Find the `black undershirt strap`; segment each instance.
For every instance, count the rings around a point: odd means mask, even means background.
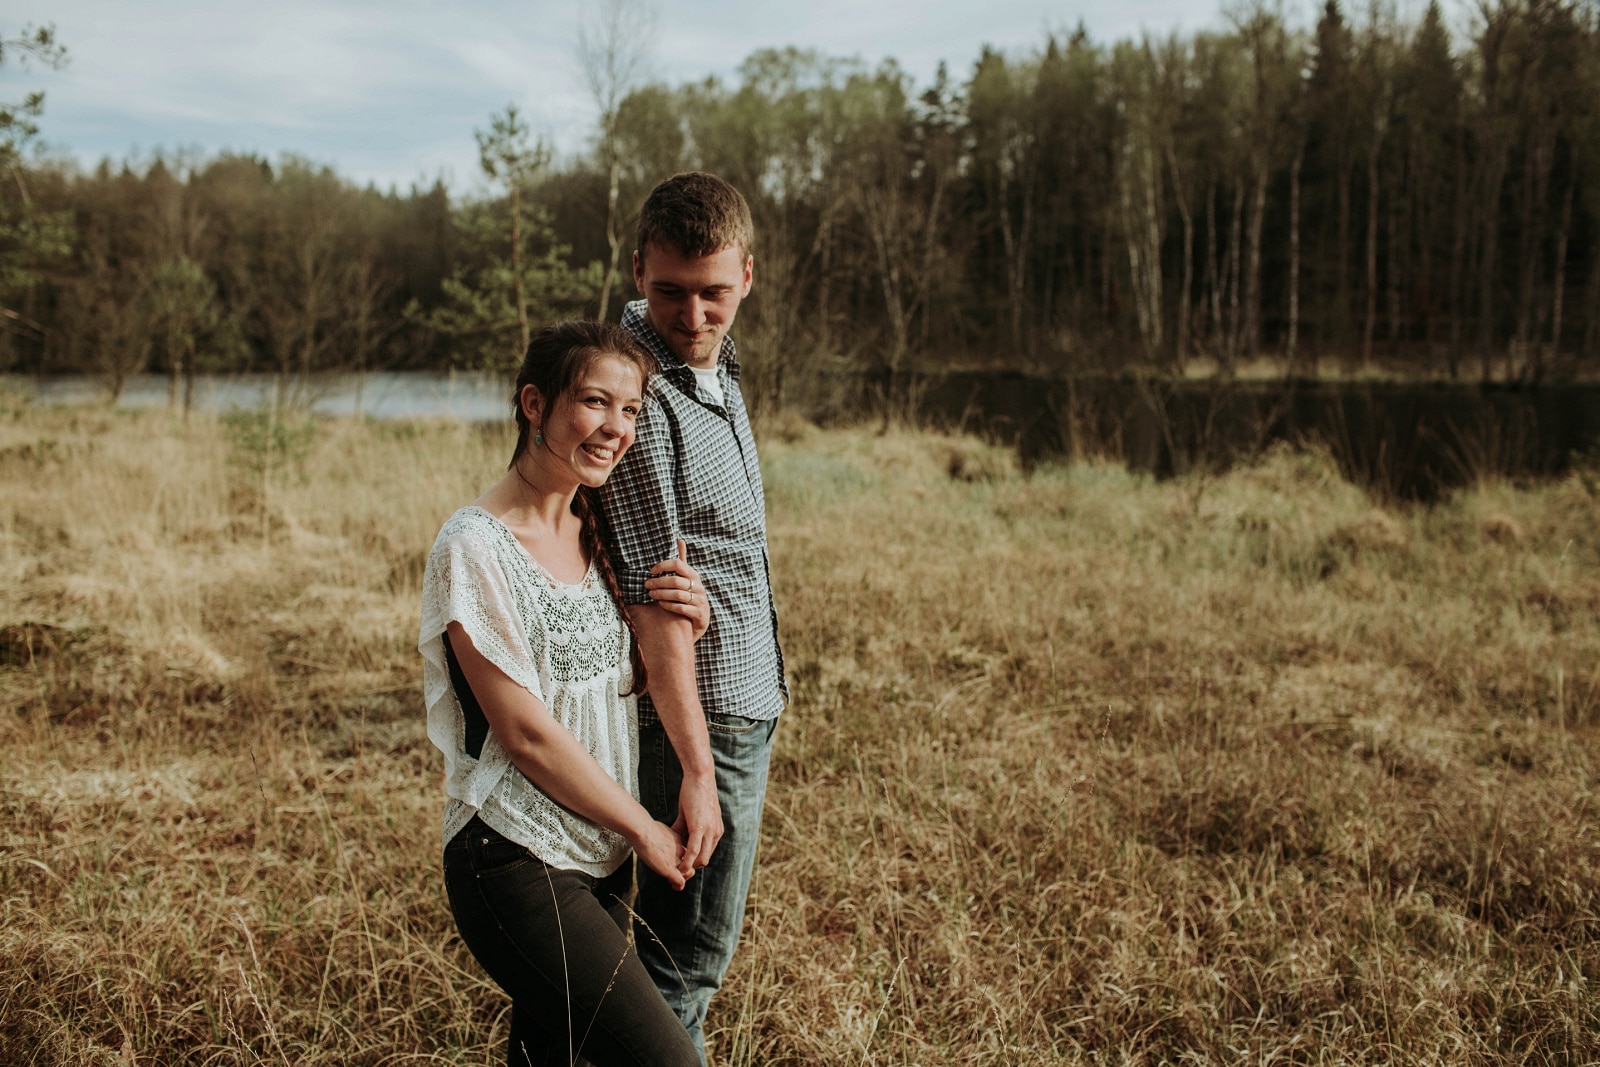
[[[479,759],[488,733],[488,723],[479,703],[464,675],[451,645],[449,634],[447,630],[442,636],[452,687],[463,712],[465,729],[465,753],[473,759]]]

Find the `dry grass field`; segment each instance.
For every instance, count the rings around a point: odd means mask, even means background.
[[[771,426],[764,441],[776,578],[795,701],[782,722],[746,940],[711,1020],[716,1064],[1587,1064],[1600,1061],[1600,499],[1581,476],[1536,488],[1487,483],[1430,509],[1381,508],[1316,455],[1275,452],[1226,476],[1158,484],[1106,464],[1017,471],[1007,454],[969,439],[914,432]],[[0,1064],[397,1064],[498,1062],[507,1006],[455,938],[437,871],[440,761],[424,737],[415,615],[421,563],[439,522],[503,468],[510,436],[447,424],[323,423],[270,471],[263,442],[208,417],[15,407],[0,412]]]

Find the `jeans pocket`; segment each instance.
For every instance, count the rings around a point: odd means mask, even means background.
[[[752,734],[758,729],[770,725],[768,720],[754,719],[738,715],[722,713],[708,713],[705,716],[708,731],[737,736]]]
[[[528,849],[505,838],[496,832],[480,825],[472,828],[472,864],[475,875],[485,877],[508,873],[534,861],[535,857]]]

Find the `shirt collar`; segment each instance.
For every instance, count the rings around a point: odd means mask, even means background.
[[[647,300],[640,299],[627,303],[620,324],[645,343],[657,361],[660,371],[681,382],[694,380],[691,368],[673,352],[646,318]],[[736,357],[736,346],[731,336],[725,334],[719,350],[718,363],[725,368],[731,380],[738,382],[740,375],[740,366]]]

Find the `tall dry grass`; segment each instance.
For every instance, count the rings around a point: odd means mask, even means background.
[[[774,559],[795,702],[782,721],[746,939],[711,1019],[717,1063],[874,1064],[1589,1062],[1600,1060],[1600,849],[1594,781],[1600,708],[1600,506],[1580,478],[1532,489],[1488,484],[1427,511],[1382,510],[1317,456],[1280,452],[1213,482],[1156,484],[1107,465],[1018,472],[1007,455],[970,440],[915,432],[819,431],[795,425],[764,440]],[[498,1059],[506,1006],[454,937],[437,870],[440,764],[424,737],[414,633],[421,560],[439,522],[501,468],[510,437],[448,425],[323,424],[304,466],[263,476],[236,462],[217,422],[119,413],[16,410],[0,424],[0,1064],[481,1063]]]

